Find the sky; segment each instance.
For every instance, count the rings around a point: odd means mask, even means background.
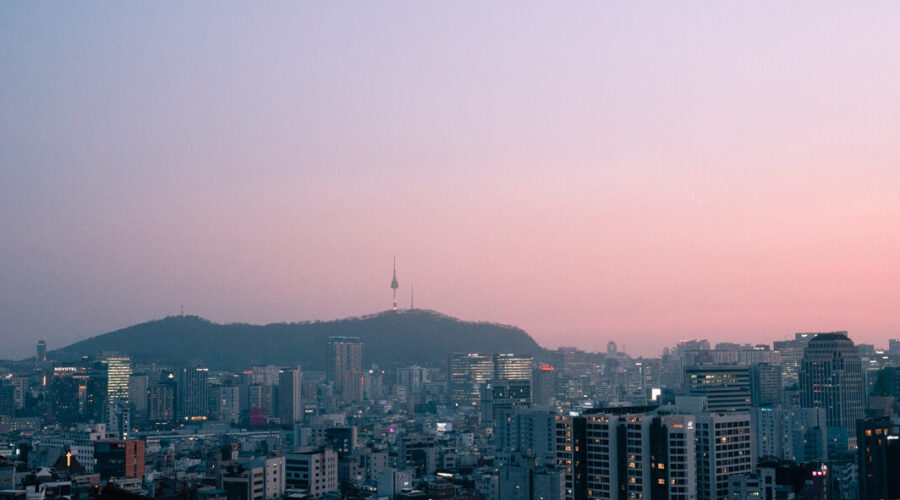
[[[855,341],[883,345],[900,335],[900,5],[896,2],[319,2],[37,2],[5,3],[0,17],[0,358],[30,356],[38,339],[46,339],[50,348],[183,310],[215,321],[259,323],[335,319],[389,309],[392,258],[396,254],[401,304],[406,307],[414,285],[415,305],[465,319],[519,325],[546,347],[570,345],[597,351],[612,339],[631,353],[653,355],[685,338],[759,343],[786,338],[799,331],[848,330]]]

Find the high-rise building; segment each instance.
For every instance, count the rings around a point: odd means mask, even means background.
[[[295,368],[285,368],[279,371],[278,404],[279,408],[278,417],[282,426],[292,426],[294,423],[302,421],[303,415],[303,409],[301,396],[302,384],[302,373],[299,367]]]
[[[147,406],[147,418],[150,423],[161,425],[169,425],[173,424],[176,418],[176,402],[178,390],[178,385],[173,374],[164,375],[160,380],[150,384],[148,391]]]
[[[856,432],[858,448],[859,500],[865,500],[896,499],[900,498],[900,420],[892,420],[887,417],[863,419],[857,422]]]
[[[135,420],[142,422],[146,420],[147,414],[147,409],[149,390],[149,384],[150,380],[148,374],[133,374],[129,377],[128,388],[128,400],[131,406]]]
[[[474,353],[453,353],[449,361],[449,389],[451,402],[458,406],[477,406],[481,401],[481,389],[482,385],[493,380],[526,380],[530,382],[533,376],[532,357],[512,354],[495,354],[491,356]]]
[[[25,377],[10,377],[9,382],[14,388],[14,401],[16,410],[25,408],[26,395],[29,387],[29,380]]]
[[[751,412],[751,419],[755,446],[754,457],[793,461],[797,463],[819,462],[824,461],[828,458],[827,445],[828,445],[824,409],[818,408],[774,407],[754,407]]]
[[[334,394],[341,402],[348,403],[363,401],[363,387],[362,354],[363,344],[358,337],[349,337],[337,336],[329,338],[328,376],[334,385]]]
[[[217,417],[220,420],[233,423],[239,423],[241,414],[240,405],[240,387],[226,384],[227,385],[216,387],[217,408],[218,412]]]
[[[52,420],[64,426],[71,425],[79,421],[81,413],[81,388],[85,386],[86,375],[75,367],[55,367],[50,380],[50,396]]]
[[[543,364],[533,372],[533,400],[535,405],[546,406],[550,405],[555,396],[556,384],[555,370],[553,365]]]
[[[15,389],[12,385],[0,383],[0,416],[13,417],[15,414]]]
[[[128,403],[129,399],[129,382],[131,374],[131,361],[130,357],[122,356],[110,356],[101,361],[106,369],[107,402],[110,404],[121,403]]]
[[[417,365],[406,367],[398,368],[396,374],[396,384],[407,388],[409,394],[416,394],[421,392],[425,383],[429,380],[429,374],[428,369]]]
[[[531,380],[516,380],[496,379],[484,384],[481,389],[481,406],[483,423],[494,422],[500,413],[509,412],[519,409],[529,408],[531,404]]]
[[[695,418],[690,415],[657,415],[654,407],[625,407],[587,410],[580,415],[556,416],[557,465],[565,474],[566,499],[581,500],[632,498],[694,500],[697,489],[697,453],[695,447]]]
[[[532,380],[533,372],[533,358],[530,356],[523,356],[512,354],[495,354],[494,357],[494,378],[501,380]]]
[[[268,422],[268,418],[275,416],[278,412],[278,408],[275,407],[275,403],[273,391],[273,386],[265,384],[251,384],[247,387],[248,409],[251,425],[263,425]]]
[[[782,372],[781,365],[769,363],[754,363],[750,368],[751,405],[754,407],[764,407],[781,406],[783,403],[783,391]]]
[[[481,401],[481,385],[495,378],[495,365],[492,357],[474,353],[453,353],[449,361],[449,385],[450,399],[453,404],[459,406],[477,406]]]
[[[47,358],[47,343],[43,340],[38,340],[36,347],[36,364],[39,366],[46,362]]]
[[[719,500],[728,498],[730,477],[753,473],[755,464],[753,449],[750,414],[741,412],[730,412],[728,413],[706,413],[698,415],[696,420],[697,494],[698,500]]]
[[[806,408],[825,408],[828,427],[843,428],[848,435],[855,435],[856,420],[863,418],[866,394],[860,357],[852,341],[847,337],[846,332],[819,333],[808,342],[803,355],[800,373],[800,387],[801,405]]]
[[[109,374],[108,365],[103,361],[92,363],[92,368],[88,373],[84,385],[78,388],[81,392],[80,396],[82,419],[85,421],[89,420],[102,421],[105,417],[105,408],[109,395]],[[116,381],[117,384],[122,381]]]
[[[107,438],[118,439],[127,439],[132,427],[131,423],[132,417],[131,409],[129,405],[121,403],[114,403],[106,405],[106,412],[105,421],[107,433]]]
[[[809,340],[816,336],[816,333],[806,332],[801,333],[796,333],[794,340],[777,341],[773,342],[773,347],[779,354],[783,372],[783,383],[785,387],[797,385],[799,381],[800,364],[803,356],[803,352]]]
[[[179,371],[178,392],[178,399],[176,412],[180,420],[205,420],[208,416],[209,391],[208,384],[208,369],[204,368],[186,368]]]
[[[709,412],[742,411],[749,411],[751,401],[750,386],[750,371],[748,366],[740,365],[699,365],[686,368],[685,377],[688,394],[692,396],[706,396],[708,403]]]
[[[495,431],[497,449],[507,455],[518,453],[532,455],[544,463],[556,463],[556,443],[555,414],[548,410],[538,410],[520,409],[505,414],[495,422]]]

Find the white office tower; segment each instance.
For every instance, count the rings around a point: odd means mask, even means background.
[[[727,498],[729,489],[729,480],[732,476],[752,473],[755,468],[750,414],[742,412],[703,413],[697,416],[696,430],[697,440],[697,484],[698,500],[719,500]]]
[[[751,408],[751,419],[754,441],[754,456],[762,458],[784,459],[786,442],[784,414],[781,408],[775,407]]]
[[[327,448],[302,448],[293,453],[285,454],[285,489],[303,490],[311,497],[319,497],[331,492],[338,492],[338,455],[334,450]]]
[[[127,404],[119,403],[114,403],[106,405],[106,435],[107,439],[127,439],[131,428],[131,409]]]

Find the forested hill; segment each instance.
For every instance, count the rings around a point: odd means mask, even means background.
[[[288,365],[302,363],[304,369],[324,370],[329,336],[358,336],[364,344],[364,366],[375,364],[385,367],[419,364],[425,366],[445,366],[449,355],[454,352],[511,353],[542,356],[546,353],[527,333],[517,327],[488,323],[463,321],[431,311],[421,310],[390,311],[363,317],[323,322],[279,323],[264,325],[236,324],[217,324],[196,316],[175,316],[139,324],[81,341],[50,353],[50,358],[56,360],[72,360],[84,355],[95,355],[105,351],[126,353],[139,362],[159,362],[185,366],[200,365],[216,369],[240,370],[255,364]]]

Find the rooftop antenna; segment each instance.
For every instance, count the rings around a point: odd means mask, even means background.
[[[180,308],[180,316],[183,317],[184,317],[184,305],[182,304]]]
[[[411,286],[410,305],[410,310],[413,310],[414,308],[414,288],[412,283],[411,282]]]

